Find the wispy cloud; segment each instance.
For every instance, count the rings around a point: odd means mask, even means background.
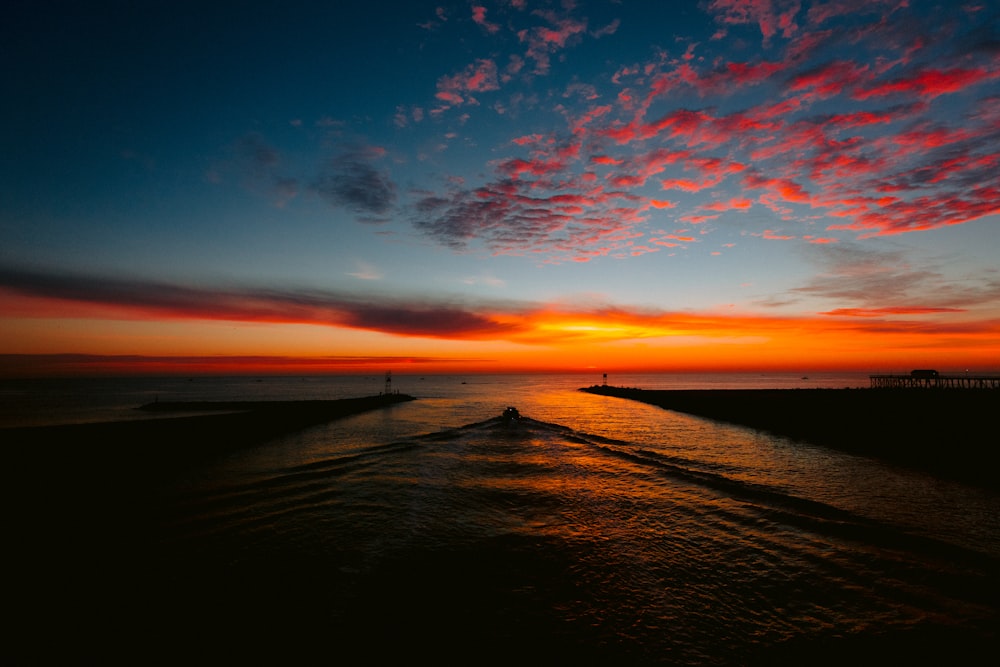
[[[351,276],[363,280],[379,280],[384,277],[381,271],[380,271],[374,266],[366,262],[360,261],[356,261],[356,270],[347,274]]]
[[[281,207],[299,195],[300,187],[298,179],[282,172],[282,162],[279,152],[259,134],[253,133],[243,137],[236,142],[235,151],[236,165],[244,186],[251,190],[262,193],[271,200],[274,205]]]
[[[461,282],[468,285],[485,285],[493,287],[505,287],[507,282],[493,275],[485,273],[477,276],[472,276],[464,278]]]
[[[615,34],[621,25],[620,19],[614,19],[606,25],[598,29],[591,31],[591,35],[596,38],[600,38],[606,36]]]
[[[371,222],[381,222],[392,208],[397,196],[395,184],[386,170],[378,168],[377,163],[385,154],[384,149],[370,146],[362,146],[348,149],[327,161],[312,187],[323,198],[334,206],[347,208],[363,216],[363,220]]]
[[[952,312],[963,312],[979,308],[989,310],[1000,306],[1000,272],[948,279],[939,268],[929,263],[913,266],[901,251],[876,251],[848,242],[844,244],[814,246],[808,256],[821,270],[804,285],[791,290],[793,294],[822,298],[841,305],[824,314],[857,316],[877,314],[881,316],[915,314],[925,315]]]

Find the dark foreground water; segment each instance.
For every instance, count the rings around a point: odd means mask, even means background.
[[[1000,598],[1000,500],[995,493],[855,456],[625,401],[576,392],[581,378],[414,378],[401,389],[419,400],[320,426],[211,462],[154,488],[65,511],[45,532],[45,574],[25,572],[21,582],[36,592],[23,612],[47,640],[35,648],[39,658],[61,651],[88,661],[147,663],[398,664],[428,660],[440,664],[898,664],[993,664]],[[497,418],[507,404],[517,405],[526,418],[511,424]],[[300,398],[285,383],[271,392]]]

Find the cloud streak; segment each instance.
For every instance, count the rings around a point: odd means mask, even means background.
[[[52,302],[77,305],[74,316],[111,319],[214,320],[280,324],[302,324],[371,331],[397,336],[462,341],[501,341],[540,346],[699,337],[719,340],[786,339],[812,331],[821,336],[877,336],[902,333],[931,341],[942,335],[979,337],[997,334],[1000,324],[995,318],[970,319],[963,322],[944,322],[933,316],[958,312],[977,301],[1000,301],[1000,278],[979,295],[954,293],[949,303],[915,302],[901,305],[917,273],[881,273],[876,266],[878,258],[862,254],[847,263],[843,249],[824,251],[839,258],[839,290],[818,283],[801,289],[802,293],[817,292],[856,304],[808,317],[770,316],[742,314],[701,313],[601,304],[587,306],[530,302],[497,302],[461,303],[445,300],[417,300],[368,294],[354,295],[328,291],[245,288],[213,289],[89,276],[0,269],[0,299],[4,293],[46,302],[40,316],[53,317]],[[874,305],[870,290],[879,290],[884,296],[881,305]]]
[[[214,320],[323,325],[382,332],[397,335],[457,339],[499,338],[519,328],[516,323],[499,321],[454,304],[389,298],[375,299],[365,296],[313,290],[285,291],[265,288],[241,289],[208,289],[161,283],[129,281],[107,278],[5,270],[0,272],[0,285],[7,289],[27,296],[118,309],[122,317]]]

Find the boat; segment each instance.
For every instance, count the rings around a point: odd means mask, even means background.
[[[521,416],[517,408],[512,406],[508,406],[502,413],[502,418],[506,421],[514,421],[519,420]]]

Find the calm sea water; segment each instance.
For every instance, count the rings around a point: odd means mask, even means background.
[[[204,464],[157,490],[157,512],[141,530],[151,538],[156,556],[143,566],[142,598],[164,608],[185,604],[187,612],[156,624],[174,637],[213,636],[223,653],[250,635],[287,648],[328,643],[334,662],[386,664],[416,656],[451,663],[580,661],[651,664],[734,664],[774,662],[788,646],[804,646],[814,662],[837,655],[828,642],[841,639],[874,661],[885,650],[926,656],[936,632],[995,641],[1000,587],[1000,499],[995,493],[857,456],[636,403],[577,391],[601,378],[585,376],[400,376],[392,378],[392,388],[419,400],[308,429]],[[135,417],[134,406],[153,400],[336,398],[376,394],[385,387],[382,376],[323,378],[112,380],[3,384],[4,421],[30,423]],[[867,386],[867,377],[696,376],[619,376],[608,383],[649,388]],[[526,418],[512,425],[497,418],[504,406],[515,405]]]
[[[92,378],[0,380],[0,427],[103,421],[148,418],[149,414],[134,410],[139,405],[156,400],[266,400],[331,399],[375,395],[385,389],[384,375],[347,375],[343,376],[273,377],[238,377]],[[410,394],[422,399],[452,399],[444,424],[462,425],[469,416],[492,415],[496,400],[506,400],[493,392],[507,392],[507,400],[560,390],[569,390],[600,383],[603,379],[599,374],[531,375],[419,375],[397,374],[392,379],[392,390]],[[825,374],[806,377],[790,374],[642,374],[611,376],[608,384],[656,389],[728,388],[867,387],[869,376],[860,374]]]

